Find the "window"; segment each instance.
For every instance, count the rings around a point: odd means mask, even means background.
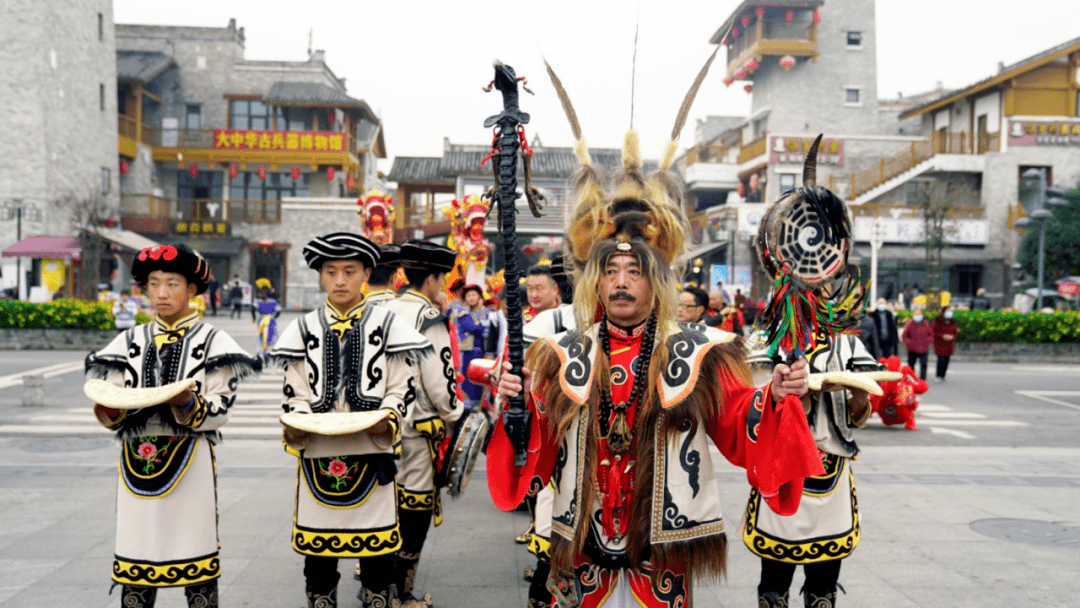
[[[110,192],[111,188],[111,173],[110,169],[106,167],[101,167],[101,194],[106,195]]]
[[[861,88],[849,87],[845,89],[845,97],[844,104],[850,106],[861,106]]]
[[[99,12],[97,15],[98,33],[99,41],[104,41],[104,25],[103,14]]]
[[[201,106],[198,104],[186,104],[186,129],[199,129],[200,127]]]
[[[309,108],[284,107],[278,106],[274,108],[277,130],[300,131],[304,131],[308,130],[311,123],[313,110]]]
[[[266,180],[260,180],[256,172],[244,172],[238,174],[236,178],[230,180],[230,200],[234,201],[253,200],[280,200],[284,197],[308,196],[308,174],[302,173],[294,181],[289,173],[267,173]]]
[[[796,187],[796,174],[790,173],[781,173],[779,176],[780,190],[782,194],[795,189]]]
[[[99,84],[99,103],[101,111],[105,111],[106,107],[105,106],[105,84]]]
[[[852,48],[862,48],[862,35],[861,31],[850,31],[846,33],[847,47]]]
[[[229,127],[234,129],[268,130],[271,124],[271,109],[257,99],[233,99],[230,103]]]

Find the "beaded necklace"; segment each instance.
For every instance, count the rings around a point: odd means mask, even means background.
[[[652,355],[657,321],[657,314],[653,310],[648,319],[642,340],[641,353],[636,359],[632,369],[634,380],[628,401],[613,405],[610,391],[606,389],[600,390],[600,416],[601,434],[606,437],[608,450],[614,455],[622,456],[629,450],[632,440],[633,430],[627,421],[627,409],[635,404],[644,389],[647,372]],[[606,312],[601,318],[599,334],[603,350],[610,360],[611,354],[610,337]],[[615,415],[612,420],[613,411]]]

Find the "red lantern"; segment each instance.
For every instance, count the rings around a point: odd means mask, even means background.
[[[757,18],[760,19],[765,16],[765,7],[760,5],[754,6],[754,14],[757,15]]]
[[[196,178],[199,172],[197,164],[193,163],[189,165],[188,172],[192,178]]]
[[[743,88],[747,93],[751,93],[753,90],[753,85],[751,84],[746,84]]]
[[[791,55],[785,55],[779,60],[779,64],[785,71],[789,71],[793,67],[796,65],[796,59]]]
[[[788,8],[784,15],[784,22],[789,24],[793,22],[794,18],[794,10]]]
[[[299,167],[298,167],[293,166],[291,170],[291,176],[293,180],[298,180],[300,176],[300,171]]]
[[[735,79],[742,79],[746,77],[747,75],[746,70],[741,67],[735,70],[734,75]]]
[[[257,170],[257,175],[259,179],[265,181],[267,175],[267,171],[266,167],[262,166],[260,166]]]
[[[818,25],[821,21],[821,17],[819,11],[815,10],[813,13],[813,23]]]
[[[238,176],[238,166],[235,164],[230,164],[228,171],[229,177],[232,179],[236,179]]]
[[[744,66],[748,74],[752,74],[760,66],[759,62],[755,59],[751,58]]]
[[[333,180],[335,176],[336,173],[334,167],[328,167],[326,171],[326,179],[328,182]]]
[[[105,219],[105,223],[104,221],[106,227],[112,228],[116,226],[116,221],[114,218],[110,217]]]
[[[740,32],[739,28],[734,26],[733,26],[731,30],[731,36],[732,38],[737,40],[739,38]]]
[[[122,158],[119,162],[119,171],[121,175],[127,174],[129,170],[129,166],[127,161]]]
[[[347,189],[353,189],[355,182],[354,178],[352,174],[347,174],[345,182]]]
[[[751,16],[749,13],[745,13],[741,18],[740,20],[741,24],[745,27],[749,26],[751,22]]]
[[[736,190],[737,194],[741,197],[745,197],[746,191],[745,185],[743,183],[739,183],[737,186]]]
[[[728,76],[723,79],[723,83],[727,86],[729,87],[734,82],[734,78],[730,76]]]
[[[328,112],[327,121],[328,119],[328,124],[334,124],[336,119],[335,113],[333,109]]]

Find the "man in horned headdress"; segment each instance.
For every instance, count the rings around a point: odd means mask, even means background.
[[[539,418],[540,446],[522,469],[515,468],[497,429],[489,449],[489,467],[502,467],[507,488],[519,489],[536,476],[554,487],[549,588],[556,606],[669,608],[688,605],[692,579],[716,579],[723,574],[726,561],[726,536],[708,444],[710,438],[729,461],[747,469],[749,479],[775,511],[788,514],[796,510],[804,478],[822,471],[799,397],[806,392],[805,361],[777,367],[766,387],[750,387],[741,337],[701,325],[677,323],[674,308],[678,273],[673,269],[686,244],[682,187],[668,171],[676,148],[672,141],[655,175],[644,176],[635,132],[627,133],[622,164],[611,190],[605,193],[602,176],[577,133],[576,153],[583,166],[574,179],[576,206],[568,229],[567,252],[576,270],[573,300],[577,329],[536,341],[528,351],[523,378],[504,372],[498,392],[507,397],[526,392],[531,410]]]
[[[227,420],[239,379],[255,374],[262,366],[225,333],[201,322],[188,302],[206,290],[210,279],[210,267],[199,254],[182,244],[143,248],[132,263],[132,278],[145,291],[155,309],[155,320],[125,330],[104,348],[86,357],[87,376],[132,389],[156,388],[192,378],[196,384],[164,402],[137,409],[115,409],[95,403],[94,413],[100,424],[117,433],[122,445],[119,488],[116,501],[117,529],[112,579],[122,586],[121,605],[133,608],[154,607],[158,588],[183,586],[189,607],[218,606],[217,580],[220,576],[214,446],[220,438],[218,430]]]
[[[446,437],[448,425],[452,426],[462,415],[463,405],[458,399],[455,370],[453,364],[449,321],[434,300],[443,291],[446,274],[454,268],[456,253],[449,248],[421,241],[403,243],[400,249],[400,261],[408,281],[408,290],[402,295],[383,304],[394,311],[399,318],[410,324],[434,345],[436,356],[424,358],[417,367],[417,378],[410,378],[407,396],[410,414],[402,428],[402,451],[398,469],[398,518],[401,529],[402,545],[396,556],[394,582],[399,600],[405,608],[420,608],[430,605],[430,595],[419,601],[413,594],[415,577],[428,530],[433,520],[436,527],[442,522],[442,512],[439,490],[434,483],[434,460],[440,442]]]
[[[339,558],[360,558],[361,600],[366,608],[382,608],[391,604],[395,556],[403,544],[397,516],[396,454],[400,451],[401,423],[410,419],[410,382],[424,359],[433,355],[432,345],[407,322],[382,306],[369,306],[361,288],[380,259],[380,250],[370,239],[344,231],[314,238],[302,251],[309,267],[316,270],[329,295],[324,306],[294,321],[285,330],[269,356],[285,368],[283,410],[336,421],[346,413],[386,412],[386,418],[377,425],[345,434],[328,429],[326,434],[285,426],[284,439],[287,450],[299,458],[296,503],[292,536],[292,549],[305,556],[304,572],[308,607],[336,607]]]

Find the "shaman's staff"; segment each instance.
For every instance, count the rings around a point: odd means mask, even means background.
[[[523,321],[518,291],[519,273],[517,258],[516,224],[517,172],[519,152],[524,148],[526,192],[533,215],[540,216],[530,182],[528,158],[532,153],[524,136],[524,125],[530,121],[529,114],[522,112],[518,105],[518,82],[525,78],[518,78],[512,67],[496,60],[494,81],[486,90],[490,91],[492,86],[503,95],[503,112],[485,119],[485,128],[498,127],[490,157],[494,160],[497,199],[505,263],[505,297],[507,313],[507,352],[512,374],[521,375],[524,353],[522,333]],[[526,465],[529,436],[530,417],[523,394],[507,399],[507,405],[502,414],[502,423],[515,453],[515,466],[520,467]]]

